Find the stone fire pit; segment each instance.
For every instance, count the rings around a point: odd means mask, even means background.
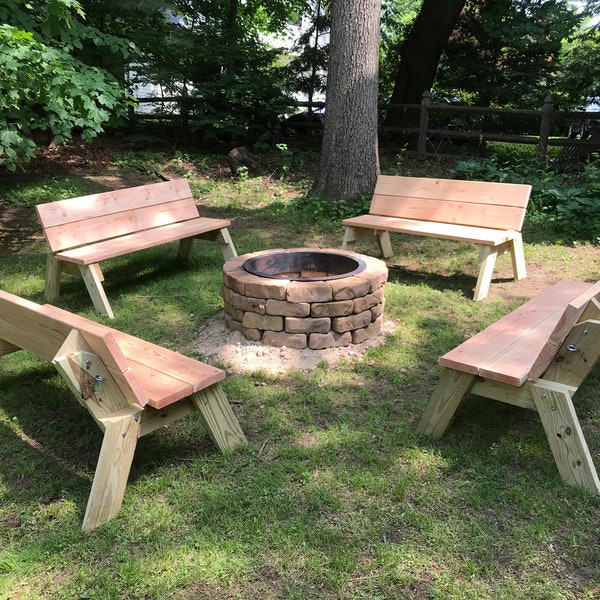
[[[221,293],[223,298],[227,325],[230,329],[240,331],[246,339],[272,346],[284,346],[298,349],[309,348],[315,350],[358,344],[379,334],[381,330],[384,301],[383,292],[388,273],[385,263],[378,259],[343,250],[301,248],[286,250],[270,250],[243,255],[225,263]]]

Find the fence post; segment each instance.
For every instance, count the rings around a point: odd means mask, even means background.
[[[424,159],[426,154],[427,135],[429,116],[430,95],[428,90],[425,90],[422,96],[420,112],[419,129],[417,144],[417,159]]]
[[[548,140],[550,132],[553,109],[553,99],[551,94],[549,94],[545,97],[542,110],[540,128],[539,139],[537,149],[537,158],[540,163],[546,161],[547,157]]]

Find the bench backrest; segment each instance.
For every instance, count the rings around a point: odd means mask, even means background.
[[[531,190],[531,185],[488,182],[392,176],[378,176],[378,178],[371,204],[370,213],[375,215],[473,226],[504,230],[521,231]]]
[[[71,314],[49,305],[40,305],[4,291],[0,290],[0,339],[14,347],[26,350],[48,361],[53,361],[73,329],[77,329],[92,352],[99,357],[128,402],[145,405],[148,399],[142,387],[132,374],[127,360],[120,348],[111,328]],[[63,315],[73,316],[73,320],[62,318]]]
[[[529,379],[536,379],[546,371],[569,333],[582,316],[591,302],[600,299],[600,282],[594,284],[577,281],[560,281],[540,294],[441,357],[439,362],[443,366],[513,385],[519,386]]]
[[[175,180],[85,196],[37,205],[36,210],[52,253],[120,236],[198,217],[198,210],[186,179]]]

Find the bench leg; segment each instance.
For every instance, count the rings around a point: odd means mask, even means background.
[[[525,261],[523,244],[522,240],[522,236],[519,232],[509,244],[509,248],[511,255],[514,277],[515,280],[520,280],[526,278],[527,275]]]
[[[383,258],[389,258],[393,255],[393,251],[390,239],[389,232],[387,231],[377,230],[377,236],[380,248]]]
[[[225,261],[235,258],[238,256],[237,252],[229,232],[227,228],[220,230],[222,241],[220,242],[222,254]]]
[[[87,531],[94,529],[117,514],[121,506],[139,434],[141,423],[141,409],[137,407],[131,407],[119,415],[103,419],[105,430],[102,444],[83,523],[83,529]]]
[[[185,238],[180,240],[179,243],[178,254],[178,258],[184,261],[189,260],[192,250],[194,238],[190,237],[191,238]]]
[[[50,254],[47,255],[46,266],[45,286],[44,297],[46,302],[53,303],[58,299],[60,292],[60,287],[62,271],[62,262],[56,259],[54,255]]]
[[[343,250],[354,251],[355,243],[357,240],[375,235],[377,237],[379,245],[383,258],[389,258],[393,255],[393,251],[388,231],[382,230],[378,230],[346,226],[344,237],[341,248]]]
[[[247,442],[244,434],[224,392],[222,385],[219,383],[194,393],[191,398],[203,421],[212,439],[221,452],[232,450]]]
[[[570,392],[566,386],[561,391],[560,386],[553,385],[550,390],[541,383],[532,383],[530,388],[560,474],[566,484],[582,487],[596,494],[600,494],[600,482],[573,405]]]
[[[473,301],[479,301],[485,298],[488,293],[491,281],[498,252],[498,248],[487,246],[481,246],[478,261],[480,268],[477,283],[474,292]]]
[[[94,306],[97,311],[102,314],[106,314],[109,318],[113,319],[114,315],[109,303],[102,285],[103,277],[101,270],[97,263],[90,265],[78,265],[83,279]]]
[[[199,239],[204,239],[218,243],[220,246],[223,257],[225,261],[229,260],[238,256],[237,251],[227,228],[221,228],[223,229],[208,232],[194,236]],[[191,250],[191,242],[189,248],[186,248],[185,244],[186,240],[181,240],[180,245],[179,256],[182,258],[189,258]],[[182,257],[182,252],[187,255]]]
[[[417,427],[417,432],[437,438],[441,437],[447,429],[462,401],[469,392],[474,382],[474,375],[447,368],[445,368]]]
[[[341,247],[342,250],[353,251],[354,249],[355,243],[357,239],[354,228],[350,227],[346,227],[343,240]]]

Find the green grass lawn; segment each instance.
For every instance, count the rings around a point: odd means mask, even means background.
[[[599,280],[597,247],[559,245],[530,226],[524,236],[529,279],[512,283],[509,258],[502,257],[487,300],[475,304],[470,299],[476,279],[476,249],[470,245],[398,236],[392,238],[396,253],[388,262],[385,314],[398,325],[384,344],[356,360],[306,373],[229,375],[223,384],[250,443],[230,456],[217,453],[199,419],[193,416],[140,439],[122,509],[116,518],[88,534],[80,528],[101,440],[100,430],[72,396],[52,365],[20,351],[0,359],[0,599],[332,599],[576,599],[600,597],[600,498],[561,482],[538,416],[522,409],[470,396],[447,434],[439,441],[416,435],[416,425],[439,376],[438,357],[560,278]],[[192,356],[191,345],[199,328],[221,310],[222,259],[219,249],[208,243],[196,243],[190,264],[179,265],[174,244],[105,262],[105,288],[116,316],[112,322],[94,312],[82,282],[75,278],[66,278],[58,306]],[[223,156],[154,154],[140,157],[169,177],[188,176],[204,214],[232,218],[231,234],[240,254],[273,247],[339,247],[343,233],[338,223],[313,222],[291,208],[307,188],[313,158],[304,154],[272,158],[258,172],[230,179]],[[99,175],[110,175],[123,183],[143,179],[131,154],[121,154],[108,165],[0,182],[0,288],[42,303],[46,246],[35,223],[34,203],[100,190]],[[600,415],[597,371],[578,392],[575,405],[592,455],[600,466]],[[432,172],[431,165],[405,162],[385,165],[386,171],[414,175]],[[356,251],[373,255],[376,246],[366,241]],[[435,164],[435,176],[443,175],[443,165]]]

